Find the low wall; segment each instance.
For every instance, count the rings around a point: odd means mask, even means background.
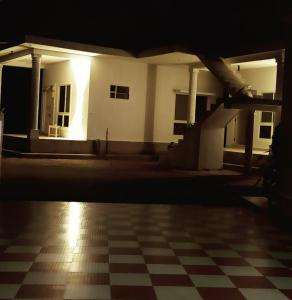
[[[83,141],[55,139],[42,139],[30,140],[25,137],[12,136],[8,135],[3,135],[3,149],[25,153],[49,153],[72,154],[90,154],[103,155],[107,153],[110,154],[153,154],[167,151],[168,143],[137,142],[121,141],[115,141],[93,140]]]

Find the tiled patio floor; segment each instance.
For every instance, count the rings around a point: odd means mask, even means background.
[[[0,202],[0,299],[100,299],[155,300],[242,299],[292,299],[292,235],[281,231],[268,222],[264,216],[247,209],[238,207],[217,207],[193,205],[183,206],[132,204],[107,204],[68,202],[43,202]]]

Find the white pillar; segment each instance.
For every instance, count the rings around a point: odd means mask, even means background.
[[[41,55],[32,53],[34,54],[31,54],[32,58],[32,74],[31,87],[30,118],[30,125],[29,138],[32,139],[37,139],[39,136],[38,124],[39,102],[40,83]]]
[[[195,122],[196,108],[196,104],[197,86],[197,82],[199,70],[198,69],[194,69],[193,66],[190,66],[189,71],[190,74],[189,79],[189,98],[188,109],[187,124],[190,125],[194,124]]]

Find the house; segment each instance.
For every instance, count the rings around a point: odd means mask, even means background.
[[[0,52],[0,63],[2,71],[2,107],[6,107],[4,149],[21,153],[52,153],[102,155],[109,153],[147,154],[171,152],[167,157],[167,162],[176,167],[191,169],[222,169],[224,147],[231,151],[244,152],[247,144],[255,150],[268,151],[275,124],[279,118],[279,108],[282,95],[283,61],[284,53],[282,49],[231,57],[216,62],[202,58],[186,49],[176,48],[166,48],[143,52],[136,56],[124,50],[50,39],[28,35],[22,41],[13,45],[2,45]],[[13,67],[16,73],[22,68],[29,68],[31,93],[26,105],[31,109],[25,113],[28,121],[27,125],[23,123],[20,132],[12,132],[9,126],[9,115],[15,123],[15,113],[20,111],[17,107],[24,99],[8,99],[11,92],[7,87],[8,73]],[[233,101],[229,108],[226,102],[235,88],[239,87],[236,92],[244,87],[255,97],[254,102],[249,104]],[[246,136],[248,113],[252,110],[252,135]],[[168,150],[169,143],[174,143],[174,148]],[[14,103],[14,107],[9,111],[10,101]],[[18,91],[18,85],[12,88]]]

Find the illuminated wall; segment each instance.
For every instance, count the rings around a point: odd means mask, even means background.
[[[85,58],[83,59],[72,59],[64,62],[49,64],[45,65],[43,84],[44,89],[55,84],[57,85],[55,96],[56,104],[57,106],[58,90],[58,86],[67,84],[71,84],[70,111],[70,121],[68,130],[64,130],[65,137],[70,139],[83,140],[87,140],[87,128],[88,106],[89,87],[90,75],[90,58]]]
[[[139,62],[130,61],[113,58],[109,58],[97,57],[92,60],[91,72],[89,110],[88,111],[88,139],[100,139],[105,140],[106,130],[108,127],[109,136],[109,140],[118,141],[131,141],[144,142],[144,137],[145,115],[147,80],[147,64]],[[120,100],[110,98],[110,85],[119,85],[129,87],[130,95],[129,100]]]
[[[266,67],[260,68],[244,69],[240,70],[240,74],[245,81],[249,84],[251,85],[252,89],[256,90],[261,93],[266,92],[266,93],[275,92],[276,84],[276,75],[277,71],[276,66],[272,67]]]
[[[189,80],[189,71],[187,66],[166,66],[158,65],[156,69],[155,83],[150,80],[152,87],[149,86],[149,68],[147,63],[123,59],[98,56],[89,60],[73,60],[45,65],[43,88],[53,85],[71,84],[72,90],[70,112],[70,126],[65,136],[72,139],[105,140],[107,127],[109,140],[114,141],[145,142],[156,142],[167,143],[174,140],[173,129],[175,105],[175,89],[188,90]],[[211,73],[207,71],[200,71],[198,81],[198,91],[221,95],[222,89]],[[130,100],[119,100],[110,98],[110,85],[118,85],[130,87]],[[149,92],[150,88],[153,99],[149,99]],[[151,105],[153,109],[149,109],[149,101],[152,101]]]
[[[147,97],[147,90],[154,88],[148,86],[149,78],[147,78],[149,70],[148,64],[140,62],[122,59],[97,57],[92,60],[89,100],[88,133],[88,139],[105,139],[107,127],[109,131],[109,140],[118,141],[152,142],[168,142],[173,141],[173,128],[175,104],[175,94],[174,89],[188,89],[189,81],[189,74],[188,67],[184,66],[157,66],[156,87],[154,93],[154,109],[147,109],[147,101],[153,101]],[[200,91],[217,93],[221,94],[222,90],[219,84],[210,73],[203,70],[199,76],[198,86]],[[130,100],[114,100],[110,98],[110,84],[130,86]],[[153,135],[147,131],[152,127],[149,121],[153,122]]]

